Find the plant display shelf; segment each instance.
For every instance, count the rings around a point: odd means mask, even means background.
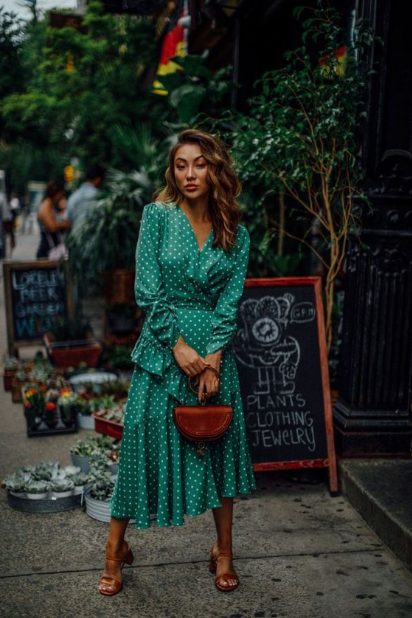
[[[78,426],[75,428],[58,428],[51,429],[51,428],[35,430],[27,429],[27,436],[29,437],[44,436],[59,435],[73,433],[78,433]]]
[[[50,513],[71,510],[81,505],[82,494],[76,494],[66,497],[58,498],[30,499],[26,497],[20,497],[7,490],[7,500],[10,507],[16,510],[29,513]]]
[[[113,421],[102,418],[97,415],[93,415],[95,420],[95,432],[107,435],[116,439],[121,439],[123,431],[123,424]]]
[[[45,334],[43,339],[49,359],[56,366],[62,368],[67,368],[71,366],[77,366],[80,362],[84,362],[91,367],[96,367],[99,361],[103,349],[101,344],[95,340],[83,340],[67,342],[57,342],[52,340],[48,334]]]
[[[58,415],[58,422],[56,427],[52,428],[48,426],[44,420],[35,428],[31,427],[26,417],[27,431],[27,437],[47,436],[72,433],[77,433],[79,429],[78,416],[79,415],[75,415],[74,419],[70,425],[65,425],[62,421],[59,412]]]

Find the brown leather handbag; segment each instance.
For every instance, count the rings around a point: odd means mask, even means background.
[[[201,404],[197,405],[179,405],[174,407],[173,414],[174,421],[180,433],[187,439],[197,443],[197,447],[196,452],[199,457],[203,457],[206,450],[207,442],[215,440],[223,436],[232,421],[233,413],[233,409],[231,405],[221,404],[207,404],[204,395]],[[189,380],[189,385],[193,392],[197,394],[197,389],[193,388],[190,377]],[[219,378],[219,372],[213,368],[216,373]]]

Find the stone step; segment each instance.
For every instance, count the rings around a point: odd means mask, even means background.
[[[408,568],[412,570],[412,459],[381,460],[357,460],[348,459],[339,461],[339,467],[342,492],[353,506],[382,540]]]

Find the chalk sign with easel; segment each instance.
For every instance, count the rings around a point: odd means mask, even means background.
[[[291,277],[283,278],[246,279],[244,293],[239,303],[238,331],[234,341],[234,350],[239,373],[242,398],[254,471],[305,468],[328,468],[330,492],[337,493],[337,478],[327,353],[321,291],[321,281],[319,277]]]
[[[42,336],[60,319],[73,318],[74,307],[72,298],[68,260],[57,261],[43,260],[34,261],[5,261],[3,265],[8,343],[8,350],[10,355],[17,355],[19,348],[42,343]]]

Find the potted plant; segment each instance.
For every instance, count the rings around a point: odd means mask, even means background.
[[[92,399],[88,399],[81,397],[78,398],[79,404],[79,426],[84,429],[95,430],[95,422],[94,418],[91,413],[92,412],[91,405]]]
[[[30,473],[33,480],[46,481],[50,481],[58,476],[60,470],[60,466],[58,462],[54,461],[43,461],[31,468],[29,473]]]
[[[83,440],[79,440],[71,447],[70,452],[73,465],[78,466],[84,474],[88,474],[90,470],[90,458],[96,454],[104,454],[107,459],[112,450],[113,446],[113,440],[106,436],[94,436]]]
[[[79,472],[79,473],[72,477],[72,478],[74,485],[74,493],[75,495],[83,493],[84,490],[89,478],[88,475],[81,472]]]
[[[7,357],[5,360],[4,365],[3,382],[5,391],[12,391],[12,384],[15,374],[20,367],[20,361],[15,357]]]
[[[86,440],[79,440],[70,448],[70,454],[73,465],[79,467],[83,473],[88,474],[90,469],[89,459],[93,452],[95,452],[95,446],[90,441]]]
[[[10,475],[3,481],[2,486],[8,490],[8,502],[11,507],[26,512],[54,512],[73,508],[80,503],[79,488],[75,491],[75,486],[83,486],[88,478],[80,474],[80,468],[72,466],[61,467],[59,463],[54,461],[43,461],[38,464],[19,468],[14,474]],[[17,500],[12,496],[34,500],[42,500],[42,502],[29,504],[24,500]],[[55,499],[67,498],[58,504]]]
[[[358,234],[362,208],[368,205],[368,199],[362,189],[364,182],[362,167],[360,163],[358,132],[366,114],[364,102],[366,82],[363,62],[357,61],[372,41],[372,34],[368,25],[360,20],[356,25],[349,45],[343,47],[342,42],[346,40],[340,12],[326,3],[317,3],[316,7],[295,7],[294,14],[298,17],[308,12],[308,17],[302,23],[301,45],[285,53],[282,66],[265,73],[259,81],[259,93],[249,100],[248,114],[235,114],[229,121],[233,157],[237,160],[237,168],[243,179],[264,187],[266,196],[273,203],[269,213],[271,224],[263,244],[268,245],[273,238],[286,236],[293,240],[297,240],[312,253],[324,280],[326,340],[329,351],[332,343],[335,280],[342,274],[350,233]],[[284,205],[278,208],[273,202],[273,195],[278,195]],[[289,207],[284,210],[285,198]]]
[[[55,429],[59,423],[59,419],[57,403],[59,396],[59,391],[54,388],[49,388],[45,395],[45,400],[44,413],[43,417],[46,424],[49,429]]]
[[[44,390],[39,385],[28,383],[23,389],[22,394],[24,410],[28,431],[36,431],[40,426],[43,420],[45,401]]]
[[[26,492],[27,498],[39,500],[40,499],[46,499],[48,496],[48,492],[49,482],[45,481],[40,481],[32,480],[27,483],[26,488]]]
[[[61,420],[66,427],[69,427],[76,423],[76,419],[78,414],[81,409],[81,405],[77,394],[72,391],[69,387],[62,387],[59,392],[59,396],[57,400],[57,403]]]
[[[90,463],[90,473],[88,483],[85,492],[86,511],[89,516],[99,521],[106,522],[110,522],[110,500],[115,484],[115,478],[112,474],[107,461],[107,457],[102,453],[97,453],[92,456]]]
[[[22,387],[28,380],[26,372],[24,369],[18,369],[15,373],[14,377],[12,381],[12,401],[15,403],[20,403],[22,400]]]
[[[96,367],[100,358],[102,351],[102,347],[100,343],[94,339],[91,327],[88,323],[80,319],[70,320],[67,319],[56,322],[55,326],[43,336],[43,340],[46,347],[47,353],[52,363],[59,367],[70,367],[85,361],[89,367]]]
[[[59,498],[69,497],[73,494],[74,490],[74,483],[72,479],[65,477],[67,478],[58,478],[51,481],[50,485],[50,489],[52,497]]]
[[[98,207],[92,210],[81,226],[76,228],[76,234],[70,234],[67,240],[69,251],[75,265],[77,277],[83,287],[96,287],[96,272],[103,275],[104,294],[106,305],[110,306],[116,303],[134,304],[134,276],[135,248],[142,210],[145,203],[150,201],[155,186],[145,168],[128,173],[112,170],[107,174],[106,194],[99,202]]]
[[[26,497],[26,479],[23,475],[18,472],[8,476],[4,481],[2,485],[13,495],[20,498]]]

